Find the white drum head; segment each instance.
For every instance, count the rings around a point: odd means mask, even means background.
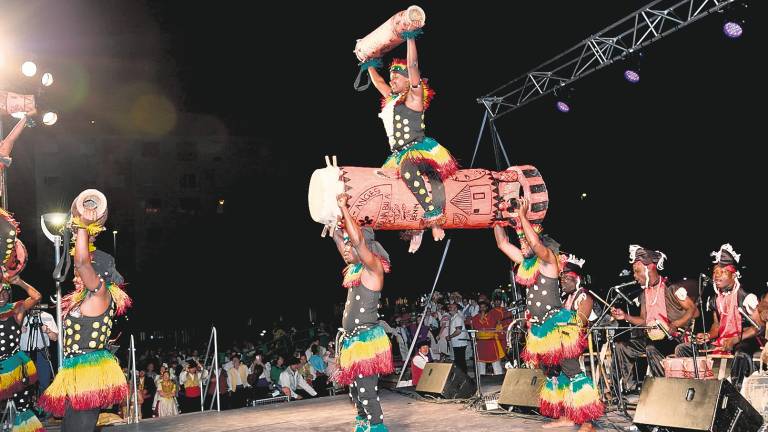
[[[329,166],[325,168],[315,170],[311,176],[308,193],[308,203],[311,216],[314,221],[326,225],[332,225],[336,223],[339,215],[341,217],[341,212],[337,204],[337,196],[344,191],[344,183],[340,180],[341,170],[337,167]]]

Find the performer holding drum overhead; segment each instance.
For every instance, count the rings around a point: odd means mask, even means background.
[[[409,7],[408,15],[411,25],[403,28],[409,29],[399,33],[399,38],[407,41],[407,60],[393,59],[389,69],[389,83],[377,72],[376,67],[381,65],[381,59],[370,59],[360,66],[367,70],[374,85],[382,95],[380,115],[388,138],[391,154],[384,163],[383,168],[397,168],[402,179],[418,202],[424,212],[420,227],[431,229],[434,240],[439,241],[445,237],[443,226],[446,222],[446,217],[444,212],[445,202],[444,180],[454,174],[458,169],[458,164],[448,150],[431,137],[426,136],[425,114],[435,93],[428,85],[427,79],[422,77],[417,54],[416,39],[422,32],[424,16],[422,9],[415,10]],[[409,252],[414,253],[420,248],[423,230],[413,230],[405,237],[410,241]]]

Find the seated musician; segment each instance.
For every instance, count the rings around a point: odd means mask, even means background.
[[[632,374],[636,359],[645,354],[647,359],[651,375],[655,377],[664,377],[664,371],[661,362],[664,357],[673,353],[677,341],[669,340],[661,326],[672,335],[680,328],[688,328],[697,308],[683,287],[667,286],[666,279],[660,275],[666,256],[661,252],[644,248],[636,245],[630,245],[629,250],[634,279],[644,288],[640,296],[640,316],[633,316],[617,308],[612,308],[611,313],[614,318],[639,326],[654,326],[654,329],[648,329],[645,335],[616,343],[615,354],[621,380],[626,391],[633,391],[638,387]]]
[[[708,298],[707,309],[712,311],[712,322],[709,332],[696,334],[697,343],[705,343],[711,341],[716,354],[734,354],[734,362],[731,370],[732,382],[738,386],[742,382],[743,378],[751,374],[754,370],[752,359],[753,354],[759,349],[755,336],[759,334],[758,330],[745,319],[737,308],[741,308],[747,315],[753,315],[757,309],[758,299],[755,295],[747,292],[741,287],[739,280],[741,276],[737,268],[740,257],[729,244],[723,244],[719,250],[710,254],[716,258],[713,262],[712,275],[713,287],[717,296]],[[679,357],[692,357],[692,349],[690,344],[680,344],[675,349],[675,354]]]

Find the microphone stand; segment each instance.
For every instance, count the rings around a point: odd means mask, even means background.
[[[644,328],[653,328],[648,326],[635,326],[628,322],[629,327],[598,327],[597,324],[600,323],[613,306],[620,296],[629,303],[628,299],[618,289],[624,286],[634,285],[636,281],[616,285],[608,290],[608,295],[610,295],[611,291],[615,291],[619,294],[609,303],[608,303],[590,289],[589,293],[603,303],[607,307],[598,318],[593,326],[588,329],[589,333],[596,330],[617,330],[622,329],[623,331],[611,334],[607,332],[607,342],[611,348],[612,386],[617,399],[617,408],[626,418],[631,418],[627,411],[627,405],[624,399],[623,392],[622,380],[618,366],[618,362],[616,356],[616,346],[615,339],[624,334],[635,329]]]
[[[612,378],[610,382],[617,399],[616,405],[618,410],[628,417],[629,417],[623,395],[623,390],[616,357],[616,349],[615,338],[635,328],[631,327],[617,334],[606,331],[606,341],[611,349],[611,371]],[[593,326],[588,328],[588,332],[601,329],[610,330],[616,330],[616,328],[600,327],[596,325],[601,322],[619,297],[615,297],[610,304],[606,302],[591,290],[587,291],[607,306],[595,322]],[[614,288],[612,287],[608,292],[609,294]]]
[[[759,330],[760,326],[746,313],[742,307],[738,307],[737,309],[740,314],[754,327]]]
[[[471,338],[473,353],[473,359],[475,376],[476,384],[476,392],[474,396],[481,397],[481,399],[483,395],[481,387],[481,382],[479,365],[477,351],[476,337],[477,330],[473,329],[467,331]]]
[[[705,320],[705,316],[703,292],[704,279],[702,274],[700,272],[699,277],[698,284],[699,304],[701,315],[702,328],[702,332],[707,332],[707,329]]]
[[[697,349],[696,345],[692,339],[691,343],[692,353],[693,362],[694,374],[695,379],[699,379],[699,373],[697,359]],[[677,339],[671,334],[670,334],[668,330],[657,320],[656,327],[664,333],[668,340],[672,340]]]
[[[699,372],[697,358],[697,352],[698,350],[697,345],[695,342],[695,335],[691,335],[691,342],[690,342],[692,350],[693,361],[694,371],[694,375],[695,379],[700,379]]]
[[[508,350],[512,348],[512,363],[513,367],[519,367],[521,363],[520,360],[520,337],[519,333],[512,341],[508,340]],[[512,286],[513,302],[514,306],[517,308],[520,300],[520,294],[517,287],[514,272],[514,270],[510,270],[510,277]],[[513,322],[521,318],[521,314],[520,310],[516,308],[513,317]],[[507,352],[505,352],[505,357],[508,357]],[[523,302],[525,301],[523,297]]]

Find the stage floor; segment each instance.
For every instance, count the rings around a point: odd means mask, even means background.
[[[354,417],[356,413],[347,394],[302,401],[286,402],[269,405],[217,412],[194,413],[168,418],[143,420],[139,424],[112,426],[103,430],[113,432],[178,432],[219,432],[226,431],[247,432],[258,431],[283,432],[308,431],[327,432],[331,431],[350,432],[354,430]],[[508,432],[539,430],[546,421],[542,417],[516,415],[502,410],[479,412],[463,404],[443,401],[439,403],[422,400],[406,391],[395,391],[383,389],[380,393],[386,423],[392,431],[442,432],[449,431],[483,431],[502,430]],[[626,421],[613,422],[603,421],[601,430],[625,430],[631,424]],[[487,395],[500,389],[500,383],[490,382],[482,388]],[[574,427],[559,430],[569,431],[578,429]],[[608,420],[618,420],[617,416],[610,416]]]

